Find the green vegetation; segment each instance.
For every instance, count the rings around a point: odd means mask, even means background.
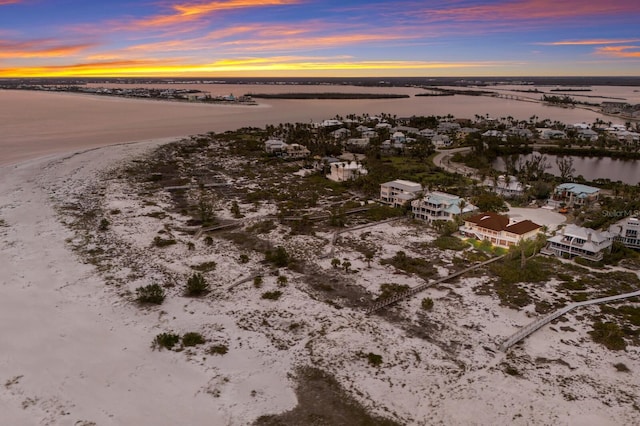
[[[180,342],[180,336],[174,333],[162,333],[157,335],[154,339],[152,343],[152,348],[155,350],[160,350],[165,349],[170,350],[176,345]]]
[[[208,348],[206,352],[211,355],[224,355],[229,352],[228,351],[228,345],[218,344],[217,345],[213,345]]]
[[[410,288],[408,285],[404,285],[392,283],[383,283],[380,287],[381,293],[377,299],[378,300],[383,300],[400,293],[404,292]]]
[[[99,224],[98,229],[98,230],[103,231],[105,231],[109,229],[110,223],[108,219],[104,218],[102,218]]]
[[[272,291],[263,293],[262,295],[262,299],[274,300],[278,300],[281,297],[283,293],[280,291],[275,290],[277,291]]]
[[[277,267],[286,267],[290,264],[291,259],[288,253],[284,247],[279,246],[274,250],[267,250],[265,254],[265,260],[270,263]]]
[[[429,298],[423,298],[421,304],[421,308],[424,310],[428,311],[433,309],[434,303],[433,299]]]
[[[164,239],[160,236],[156,236],[153,241],[153,245],[161,248],[177,244],[177,241],[174,239]]]
[[[369,364],[375,367],[379,367],[383,362],[382,356],[374,353],[369,352],[366,356],[367,360]]]
[[[441,236],[433,242],[434,246],[442,250],[450,250],[461,251],[470,246],[468,242],[464,241],[459,238],[450,236]]]
[[[626,347],[626,343],[624,339],[624,333],[616,323],[610,322],[602,322],[598,321],[593,324],[593,330],[589,332],[589,333],[594,341],[603,345],[611,350],[624,350]]]
[[[263,284],[263,277],[261,276],[255,276],[253,280],[253,284],[255,288],[261,288]]]
[[[288,282],[288,278],[286,276],[282,275],[280,275],[279,277],[278,275],[277,281],[278,287],[286,287]]]
[[[190,347],[198,345],[203,344],[207,341],[205,339],[200,333],[196,332],[188,332],[183,335],[182,340],[182,345],[185,347]]]
[[[249,256],[246,254],[241,254],[239,258],[240,263],[245,264],[249,262]]]
[[[201,296],[205,294],[209,291],[209,285],[206,281],[202,274],[198,273],[194,273],[187,281],[184,294],[189,297],[196,297]]]
[[[137,298],[136,296],[136,301],[143,304],[155,304],[160,305],[164,300],[166,295],[164,289],[160,285],[156,284],[150,284],[150,285],[138,287],[136,290]]]
[[[410,257],[403,251],[398,251],[394,257],[390,259],[384,259],[380,262],[383,264],[390,264],[399,269],[411,274],[415,274],[424,279],[431,277],[436,274],[436,268],[428,261],[421,258],[414,258]]]

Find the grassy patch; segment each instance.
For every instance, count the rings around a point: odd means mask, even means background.
[[[136,296],[136,301],[142,304],[153,304],[160,305],[164,300],[166,295],[164,289],[160,285],[156,284],[150,284],[150,285],[138,287],[136,290],[137,298]]]
[[[389,264],[399,269],[408,273],[417,275],[425,280],[435,275],[437,272],[434,266],[428,261],[422,258],[413,258],[409,256],[403,251],[398,251],[394,257],[389,259],[384,259],[380,262],[383,264]]]
[[[385,283],[380,286],[381,293],[377,300],[383,300],[388,298],[396,294],[404,292],[410,288],[408,285],[404,285],[392,283]]]
[[[466,241],[464,241],[456,237],[450,236],[439,236],[433,243],[434,246],[442,250],[451,250],[460,251],[465,249],[471,245]]]
[[[217,265],[215,261],[207,261],[209,262],[204,262],[197,265],[192,265],[191,268],[196,271],[204,273],[212,271],[216,269]]]

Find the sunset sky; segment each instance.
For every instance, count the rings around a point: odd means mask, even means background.
[[[508,0],[486,1],[463,0],[409,1],[220,0],[216,1],[181,0],[112,0],[108,1],[66,0],[0,0],[0,77],[71,76],[144,76],[209,77],[282,76],[530,76],[567,75],[640,76],[640,0]]]

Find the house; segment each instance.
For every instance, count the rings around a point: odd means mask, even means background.
[[[367,130],[361,132],[361,136],[364,138],[370,138],[368,139],[374,138],[378,136],[377,132],[374,130]]]
[[[333,119],[328,119],[330,120],[325,120],[319,125],[322,127],[326,127],[341,126],[343,123],[341,121]]]
[[[524,240],[534,239],[542,230],[541,226],[529,220],[525,220],[517,222],[510,219],[508,216],[490,212],[475,215],[466,219],[464,225],[459,228],[461,235],[483,241],[489,241],[494,245],[505,248],[515,245]]]
[[[396,133],[395,131],[391,137],[391,139],[394,145],[400,144],[404,144],[405,143],[407,139],[404,133],[397,131]]]
[[[345,143],[345,145],[351,148],[358,148],[362,149],[367,147],[368,146],[370,142],[369,138],[349,138]]]
[[[444,135],[438,134],[433,136],[432,140],[431,140],[434,146],[438,148],[451,146],[452,142],[448,135]]]
[[[570,224],[565,227],[557,234],[549,239],[546,247],[540,252],[544,254],[570,258],[579,257],[594,261],[602,260],[604,252],[609,251],[610,252],[613,240],[612,234],[607,231],[602,232]]]
[[[415,218],[431,222],[435,220],[452,220],[461,214],[471,212],[478,208],[466,202],[458,196],[437,191],[433,191],[424,195],[422,198],[412,201],[411,205],[413,214]]]
[[[328,179],[333,181],[340,182],[354,180],[363,175],[367,175],[367,170],[360,164],[354,161],[350,162],[338,162],[330,164],[330,174],[326,176]]]
[[[487,130],[480,135],[483,137],[502,138],[505,136],[504,135],[501,131],[494,129],[489,129],[491,130]]]
[[[552,197],[548,202],[549,206],[558,207],[563,203],[568,206],[579,205],[584,205],[592,202],[598,199],[600,191],[598,188],[576,183],[564,183],[557,186],[554,190]]]
[[[387,129],[391,129],[392,125],[390,123],[384,122],[379,122],[381,123],[377,123],[375,126],[376,129],[381,129],[385,128]]]
[[[278,139],[270,139],[265,142],[265,151],[270,154],[278,154],[282,152],[284,147],[284,146],[288,145],[282,140]]]
[[[460,124],[456,122],[440,122],[437,127],[437,131],[440,133],[455,132],[459,131],[461,128]]]
[[[576,134],[577,138],[583,140],[591,142],[594,142],[598,140],[598,133],[595,131],[589,128],[578,128],[576,132]]]
[[[509,129],[508,128],[507,133],[508,135],[522,138],[528,140],[533,139],[534,135],[532,131],[527,128],[513,127]]]
[[[284,144],[282,151],[282,157],[288,159],[298,159],[307,157],[310,155],[310,151],[305,147],[299,144]]]
[[[348,137],[350,135],[350,131],[348,129],[344,128],[340,128],[336,130],[331,132],[330,135],[335,139],[340,139]]]
[[[543,128],[538,129],[538,130],[540,134],[540,138],[546,140],[566,139],[567,137],[566,133],[563,131],[554,129],[544,128]]]
[[[431,138],[437,134],[437,133],[434,129],[427,128],[420,130],[418,133],[419,135],[427,138]]]
[[[620,242],[627,247],[635,249],[640,249],[640,216],[631,216],[621,220],[618,222],[610,226],[609,231],[615,240]]]
[[[418,183],[405,180],[395,180],[393,181],[387,182],[380,185],[380,198],[382,202],[397,207],[404,205],[407,202],[413,199],[422,192],[422,186]]]
[[[402,132],[406,134],[415,135],[419,134],[419,129],[414,127],[406,126],[398,126],[390,130],[396,132]]]
[[[519,182],[515,176],[511,176],[499,175],[495,181],[492,179],[486,179],[483,184],[483,186],[487,186],[494,192],[506,198],[510,198],[523,196],[527,188],[523,184]]]

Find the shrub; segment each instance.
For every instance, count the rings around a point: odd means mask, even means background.
[[[367,359],[370,365],[377,367],[381,365],[383,361],[382,356],[377,354],[371,353],[371,352],[367,354]]]
[[[623,363],[615,363],[614,366],[618,372],[630,372],[630,369]]]
[[[144,303],[155,304],[159,305],[164,301],[165,297],[165,291],[160,285],[156,284],[150,284],[150,285],[138,287],[136,290],[137,296],[136,300],[140,303]]]
[[[442,250],[452,250],[459,251],[469,247],[469,243],[463,241],[456,237],[450,236],[441,236],[435,240],[433,244],[438,248]]]
[[[206,236],[204,240],[206,245],[208,246],[212,246],[213,244],[213,238],[210,236]]]
[[[164,239],[159,236],[156,236],[153,241],[153,245],[157,247],[164,247],[176,244],[178,242],[174,239]]]
[[[280,291],[275,290],[277,291],[266,292],[262,294],[262,299],[275,300],[279,299],[283,293]]]
[[[278,276],[277,281],[278,286],[281,287],[286,287],[288,282],[288,278],[286,276],[282,275],[280,276]]]
[[[404,285],[388,283],[385,283],[380,286],[381,293],[377,300],[383,300],[388,298],[396,294],[404,292],[410,288],[408,285]]]
[[[249,256],[245,254],[241,254],[239,258],[240,263],[245,264],[249,262]]]
[[[106,218],[102,218],[104,219],[101,219],[98,229],[101,231],[105,231],[109,229],[110,223]]]
[[[272,263],[277,267],[284,267],[288,266],[290,261],[290,257],[285,248],[281,246],[279,246],[273,251],[270,250],[265,253],[265,261]]]
[[[209,272],[214,270],[217,266],[216,262],[214,261],[207,261],[209,262],[204,262],[200,264],[191,266],[191,268],[197,271],[202,272]]]
[[[207,350],[207,353],[211,355],[223,355],[227,353],[229,348],[225,345],[219,344],[218,345],[214,345],[210,346]]]
[[[200,333],[194,332],[188,332],[183,335],[182,340],[182,345],[186,347],[196,346],[197,345],[205,343],[206,340],[204,338]]]
[[[331,264],[333,268],[338,268],[339,265],[340,267],[341,261],[339,259],[335,258],[334,257],[331,261]]]
[[[255,288],[261,288],[263,283],[263,277],[261,276],[255,276],[253,280],[253,284]]]
[[[425,310],[429,310],[433,309],[434,303],[432,299],[430,298],[423,298],[421,304],[422,309]]]
[[[185,290],[185,295],[191,297],[195,297],[200,296],[208,292],[209,286],[202,274],[198,273],[194,273],[187,281],[187,284]]]
[[[598,321],[593,324],[593,330],[589,332],[595,342],[602,344],[610,350],[624,350],[626,347],[626,343],[623,336],[623,332],[617,324],[610,322],[605,323]]]
[[[154,339],[152,344],[152,348],[160,350],[165,349],[171,350],[174,346],[180,342],[180,336],[176,334],[172,333],[162,333],[157,335]]]

